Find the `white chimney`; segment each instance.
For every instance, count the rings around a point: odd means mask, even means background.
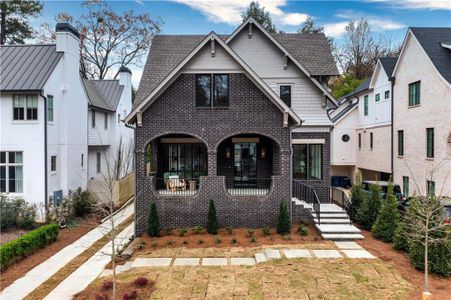
[[[79,61],[80,50],[80,42],[79,33],[77,29],[67,23],[58,23],[55,30],[56,34],[56,50],[64,53],[74,57]]]

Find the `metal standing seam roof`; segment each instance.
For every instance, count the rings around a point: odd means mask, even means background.
[[[6,45],[0,46],[0,91],[35,91],[42,90],[45,84],[59,61],[63,55],[63,52],[57,52],[54,44],[46,45]]]
[[[145,65],[133,108],[136,108],[171,72],[174,69],[184,60],[207,35],[156,35],[153,40],[151,48]],[[313,75],[338,75],[339,73],[331,53],[329,44],[324,34],[273,34],[276,39],[280,43]],[[219,35],[224,40],[228,39],[228,35]]]
[[[449,83],[451,83],[451,51],[442,46],[441,43],[451,44],[451,27],[433,27],[429,28],[421,27],[411,27],[410,29],[438,71],[444,78]]]
[[[112,111],[116,111],[118,103],[119,103],[122,93],[124,87],[119,84],[119,80],[88,80],[84,79],[83,83],[91,106],[105,110]]]

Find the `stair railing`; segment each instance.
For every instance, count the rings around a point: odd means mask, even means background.
[[[349,217],[350,223],[351,226],[353,217],[352,214],[351,202],[345,191],[342,190],[332,186],[330,188],[330,197],[332,201],[333,202],[339,206],[346,212]]]
[[[302,200],[311,205],[312,205],[313,210],[315,213],[318,220],[318,225],[320,225],[321,219],[320,217],[321,213],[321,207],[319,198],[316,191],[313,187],[306,184],[298,180],[293,180],[293,190],[292,192],[293,196],[300,200]]]

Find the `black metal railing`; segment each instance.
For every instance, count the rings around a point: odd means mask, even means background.
[[[190,179],[178,178],[172,177],[174,178],[155,178],[155,186],[157,194],[166,195],[170,195],[185,196],[192,195],[196,194],[199,188],[199,178],[194,178]]]
[[[320,225],[321,205],[321,203],[314,187],[308,185],[302,182],[297,180],[293,180],[292,192],[293,196],[294,197],[302,201],[303,201],[312,206],[313,210],[315,213],[318,220],[318,224]]]
[[[256,178],[246,179],[231,177],[225,177],[225,184],[226,190],[229,195],[236,195],[243,196],[250,195],[248,196],[259,195],[264,195],[268,194],[271,188],[271,182],[272,182],[271,178]]]
[[[352,220],[353,218],[352,213],[351,202],[345,191],[339,188],[331,186],[330,189],[330,197],[331,201],[341,207],[347,214],[348,215],[350,220],[350,224],[352,224]]]

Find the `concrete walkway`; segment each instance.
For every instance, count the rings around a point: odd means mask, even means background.
[[[112,246],[111,241],[101,249],[57,286],[57,287],[43,299],[48,300],[58,300],[71,299],[77,293],[84,290],[89,284],[101,274],[105,267],[111,260]],[[119,251],[126,247],[134,233],[134,221],[116,237],[116,250]]]
[[[73,259],[79,255],[101,238],[108,232],[111,230],[110,222],[107,220],[97,228],[90,231],[78,240],[62,249],[51,257],[34,268],[27,273],[21,278],[18,279],[0,293],[0,299],[5,300],[13,300],[22,299],[46,281]],[[133,214],[134,210],[133,201],[125,208],[114,215],[115,224],[120,224]]]

